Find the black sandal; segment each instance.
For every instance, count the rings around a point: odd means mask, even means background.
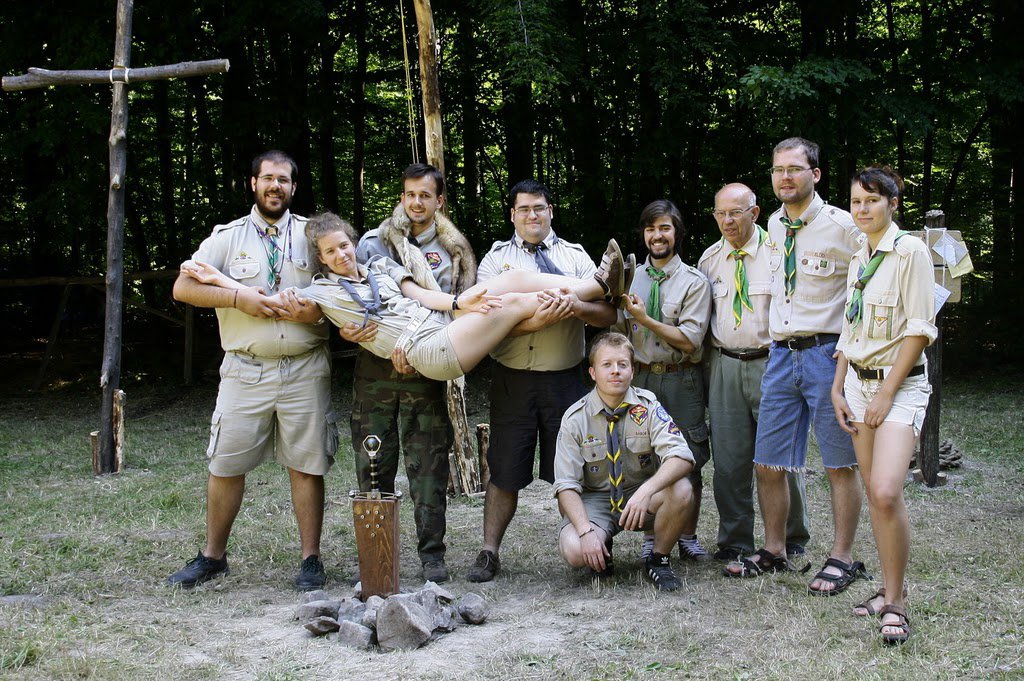
[[[778,556],[762,548],[749,557],[743,557],[731,562],[722,569],[724,575],[731,578],[747,578],[759,576],[763,574],[787,571],[792,570],[785,556]],[[734,572],[729,570],[730,566],[739,566],[740,572]]]
[[[877,591],[862,602],[853,607],[853,615],[858,617],[865,616],[871,616],[879,614],[880,608],[877,612],[873,607],[871,602],[877,598],[883,598],[883,608],[884,606],[884,599],[886,595],[886,589],[883,585]],[[908,595],[905,587],[902,593],[904,600]],[[865,614],[861,614],[855,611],[859,608],[863,609]]]
[[[834,558],[829,557],[820,571],[816,574],[812,580],[823,580],[834,585],[832,589],[818,589],[808,586],[808,590],[812,595],[825,596],[833,596],[843,592],[858,578],[873,579],[867,574],[865,566],[862,562],[858,561],[848,564]],[[841,571],[839,575],[830,574],[824,571],[829,567],[833,567]]]

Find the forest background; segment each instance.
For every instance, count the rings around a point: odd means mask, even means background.
[[[511,182],[534,175],[554,190],[556,232],[598,255],[609,236],[638,248],[633,232],[641,208],[653,199],[669,197],[681,207],[688,229],[683,258],[692,263],[719,234],[710,213],[714,192],[725,182],[742,181],[756,190],[765,217],[776,208],[768,171],[773,144],[794,133],[818,141],[824,149],[819,193],[834,205],[847,206],[850,174],[865,163],[888,162],[908,181],[901,216],[906,229],[922,229],[926,210],[942,209],[949,228],[962,230],[977,270],[963,281],[964,301],[947,312],[946,362],[952,366],[1019,363],[1024,345],[1015,317],[1024,299],[1015,280],[1024,262],[1024,204],[1013,191],[1024,160],[1024,40],[1024,4],[1010,0],[767,1],[763,0],[434,0],[450,214],[480,254],[510,233],[505,195]],[[387,216],[397,198],[400,170],[412,160],[401,22],[398,2],[290,0],[267,3],[185,0],[171,4],[137,0],[131,66],[227,57],[232,67],[226,75],[131,86],[125,270],[175,268],[217,224],[245,214],[251,202],[247,179],[250,158],[268,147],[294,154],[300,167],[296,212],[337,211],[363,231]],[[84,86],[0,94],[0,278],[100,274],[104,273],[110,92],[106,87]],[[108,69],[113,48],[115,3],[37,2],[5,3],[0,13],[0,70],[11,76],[30,67]],[[11,356],[34,352],[47,333],[62,290],[47,286],[8,289],[0,306]],[[69,307],[63,334],[94,334],[97,359],[103,300],[98,293]],[[405,17],[420,159],[424,159],[414,13],[406,0]],[[126,319],[126,341],[166,343],[168,328],[136,313]],[[156,309],[170,310],[169,282],[147,281],[129,291]]]

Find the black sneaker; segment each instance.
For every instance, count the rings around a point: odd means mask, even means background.
[[[478,555],[473,566],[467,574],[467,580],[471,582],[485,582],[493,580],[496,575],[500,570],[500,562],[498,556],[493,552],[486,550],[482,550]]]
[[[450,575],[444,560],[439,558],[439,560],[427,561],[422,564],[423,577],[424,581],[430,581],[439,584],[449,581]]]
[[[208,581],[219,575],[228,575],[229,569],[226,554],[220,559],[214,559],[207,557],[200,551],[197,557],[187,562],[185,566],[167,578],[167,583],[184,588],[192,588]]]
[[[739,550],[729,547],[721,547],[713,555],[714,560],[718,561],[727,562],[738,560],[742,554]]]
[[[298,574],[294,581],[296,588],[300,591],[309,591],[322,588],[326,582],[325,568],[318,555],[311,555],[303,560]]]
[[[657,588],[662,591],[673,591],[677,589],[682,585],[681,581],[672,569],[669,556],[654,552],[646,562],[646,570],[649,577],[654,583]]]

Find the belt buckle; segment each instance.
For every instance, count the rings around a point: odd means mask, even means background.
[[[791,351],[796,351],[799,349],[797,345],[800,339],[797,338],[791,338],[784,341],[785,346]]]
[[[658,362],[654,362],[650,364],[650,370],[652,374],[660,375],[665,373],[665,367],[664,363]]]

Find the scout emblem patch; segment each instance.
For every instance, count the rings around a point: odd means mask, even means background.
[[[638,404],[629,409],[628,413],[633,422],[638,426],[642,425],[646,422],[648,414],[648,409],[643,405]]]
[[[667,428],[668,432],[674,435],[680,435],[681,432],[677,425],[673,421],[669,421]]]
[[[590,472],[593,473],[598,473],[600,469],[600,467],[596,465],[591,465],[590,468]]]
[[[659,405],[656,410],[656,415],[661,421],[666,422],[671,422],[672,419],[663,406]]]
[[[432,270],[437,269],[440,265],[442,261],[441,256],[436,252],[426,252],[425,255],[426,260]]]

